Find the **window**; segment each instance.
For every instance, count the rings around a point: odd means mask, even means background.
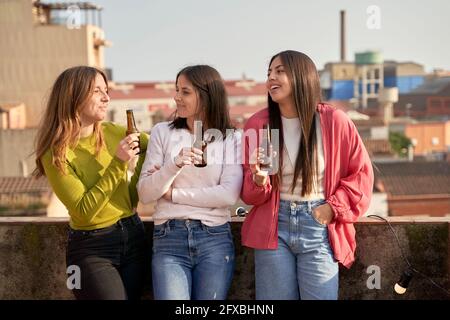
[[[437,137],[432,137],[431,142],[431,143],[433,146],[437,146],[439,143],[439,138]]]

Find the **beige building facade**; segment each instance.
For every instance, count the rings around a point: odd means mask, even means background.
[[[47,4],[34,0],[1,0],[0,5],[0,84],[0,103],[22,102],[26,108],[26,127],[36,127],[39,123],[50,88],[56,78],[64,69],[78,65],[88,65],[104,69],[104,47],[107,43],[102,29],[95,25],[85,24],[64,23],[64,19],[54,19],[54,13],[58,12],[62,18],[67,11],[67,20],[73,15],[69,9],[57,4]],[[82,8],[74,13],[83,16],[83,10],[98,11],[102,9],[90,4],[90,7]],[[81,22],[76,18],[74,23]]]
[[[450,150],[450,121],[443,121],[441,122],[426,122],[406,125],[405,130],[405,135],[411,140],[414,147],[414,155],[424,155],[436,152],[446,152]]]

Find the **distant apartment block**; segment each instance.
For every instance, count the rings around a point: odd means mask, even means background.
[[[447,121],[431,122],[422,122],[406,125],[405,130],[405,134],[411,141],[414,147],[414,155],[426,155],[432,153],[441,153],[450,152],[450,120]]]
[[[165,120],[175,113],[176,109],[176,105],[174,100],[175,92],[175,84],[172,80],[168,82],[123,83],[116,83],[112,82],[110,85],[110,95],[111,99],[109,110],[108,119],[117,123],[126,124],[126,109],[133,109],[137,125],[140,130],[148,131],[156,122]],[[229,100],[230,111],[232,118],[238,126],[244,122],[250,116],[255,112],[265,107],[267,103],[267,91],[265,83],[244,78],[237,80],[224,80]]]
[[[86,65],[104,68],[104,47],[107,43],[104,32],[101,28],[101,7],[87,2],[59,3],[48,3],[37,0],[9,0],[0,2],[0,84],[0,105],[15,103],[24,104],[26,109],[26,127],[36,127],[42,115],[46,97],[52,84],[58,75],[66,68],[78,65]]]
[[[24,103],[0,103],[0,130],[5,129],[24,129],[26,126],[26,111]]]
[[[355,58],[355,62],[332,62],[325,64],[324,69],[320,71],[321,83],[325,99],[330,100],[353,100],[355,106],[365,107],[363,101],[357,102],[366,95],[368,99],[377,97],[378,90],[383,87],[397,87],[401,95],[410,92],[425,82],[425,71],[423,65],[413,62],[399,62],[388,60],[384,61],[379,52],[368,52],[356,53]]]
[[[445,117],[450,120],[450,77],[441,77],[429,79],[420,86],[408,93],[399,97],[399,101],[394,106],[394,113],[398,116],[410,116],[416,118],[441,118]]]
[[[394,103],[393,110],[393,115],[396,117],[404,117],[422,120],[446,120],[450,119],[450,77],[430,77],[422,84],[413,90],[406,94],[399,95],[398,101]],[[377,101],[369,101],[369,108],[360,111],[370,116],[374,116],[379,115],[380,111]]]

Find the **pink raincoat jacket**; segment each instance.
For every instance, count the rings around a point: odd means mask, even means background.
[[[320,103],[317,108],[320,119],[324,152],[325,168],[323,183],[326,200],[334,210],[334,219],[328,226],[329,241],[334,254],[334,258],[348,269],[354,261],[356,245],[354,223],[368,208],[372,193],[374,179],[372,165],[368,154],[354,124],[344,112],[326,104]],[[253,207],[244,221],[242,228],[242,242],[244,246],[260,249],[277,249],[278,241],[278,214],[280,195],[278,188],[272,186],[270,181],[263,187],[257,186],[253,181],[248,159],[253,150],[249,150],[249,144],[246,139],[242,144],[244,149],[243,153],[244,159],[244,178],[241,193],[242,200]],[[247,122],[244,130],[253,128],[257,130],[262,129],[263,125],[268,122],[268,109],[264,109],[253,115]]]

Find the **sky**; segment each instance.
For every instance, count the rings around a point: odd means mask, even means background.
[[[339,39],[339,10],[346,10],[347,22],[347,60],[353,61],[355,52],[370,50],[381,51],[385,60],[412,61],[423,64],[427,73],[436,68],[450,69],[450,0],[316,0],[312,1],[300,0],[155,0],[90,0],[91,3],[103,6],[102,17],[102,26],[105,31],[106,39],[112,42],[114,46],[105,49],[105,66],[113,69],[113,80],[118,81],[172,81],[180,69],[191,64],[208,64],[216,68],[224,79],[240,79],[244,74],[248,78],[264,82],[270,58],[279,51],[290,49],[304,52],[315,62],[318,69],[322,69],[325,63],[340,60]]]

